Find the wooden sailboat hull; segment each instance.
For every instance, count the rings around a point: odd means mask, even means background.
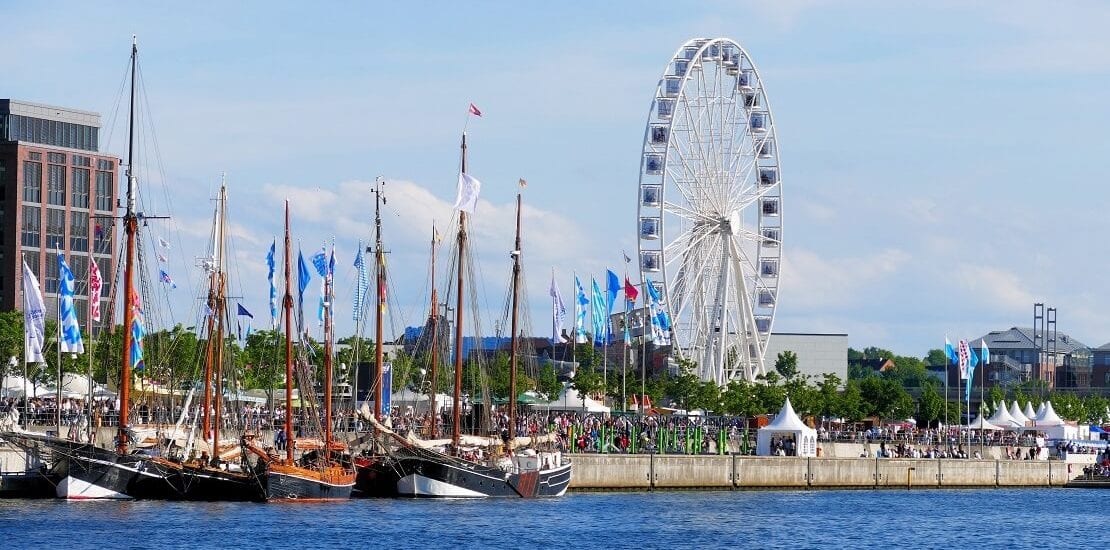
[[[204,466],[182,464],[161,459],[156,459],[155,463],[162,471],[167,481],[176,491],[171,500],[200,501],[224,501],[265,502],[267,497],[265,476],[257,476],[254,472],[233,472]]]
[[[461,460],[427,450],[416,452],[401,450],[395,458],[394,467],[401,473],[397,485],[397,495],[404,497],[431,498],[483,498],[496,497],[519,498],[554,497],[561,496],[565,493],[570,481],[572,469],[571,463],[565,462],[553,468],[512,473],[490,466]]]
[[[56,493],[58,498],[77,500],[100,499],[167,499],[175,497],[176,491],[159,468],[146,456],[134,454],[122,456],[113,451],[90,445],[38,434],[4,434],[5,439],[21,445],[41,445],[49,449],[53,458],[52,473],[59,478]]]
[[[359,457],[354,460],[356,472],[356,483],[351,496],[361,498],[389,498],[398,496],[397,485],[400,477],[397,469],[393,467],[393,461],[388,457],[376,456],[374,457]]]
[[[324,471],[280,464],[271,464],[266,472],[268,501],[294,500],[315,501],[346,500],[350,498],[355,484],[355,472],[339,468],[326,468]]]

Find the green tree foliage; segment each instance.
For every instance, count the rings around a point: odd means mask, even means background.
[[[789,382],[799,375],[798,366],[798,359],[796,354],[792,351],[786,350],[778,354],[774,367],[776,372]]]
[[[944,402],[943,398],[934,383],[926,383],[923,388],[919,400],[919,405],[916,418],[920,427],[930,426],[943,416]]]
[[[935,367],[944,367],[947,363],[947,357],[945,353],[942,349],[930,349],[927,354],[923,359],[926,366]]]

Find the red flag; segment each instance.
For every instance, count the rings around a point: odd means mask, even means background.
[[[97,322],[101,321],[100,308],[100,298],[103,283],[97,263],[93,261],[89,263],[88,289],[90,313],[92,321]]]
[[[475,104],[471,103],[470,102],[469,109],[469,113],[476,116],[481,117],[482,115],[481,111],[478,108]]]
[[[638,291],[635,286],[631,283],[626,276],[625,281],[624,292],[627,300],[635,302],[638,296]]]

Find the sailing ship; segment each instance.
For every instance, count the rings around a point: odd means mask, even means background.
[[[512,354],[510,361],[510,427],[503,437],[462,434],[462,380],[463,364],[464,280],[467,237],[465,208],[459,209],[459,218],[456,266],[455,373],[453,401],[453,427],[451,440],[423,440],[411,435],[404,437],[383,425],[378,417],[365,415],[374,427],[393,441],[389,462],[378,469],[383,472],[392,472],[396,477],[396,495],[407,497],[479,498],[484,497],[550,497],[564,495],[572,476],[572,463],[557,450],[537,450],[532,448],[554,443],[554,435],[544,438],[516,437],[516,400],[515,377],[517,358],[517,303],[519,295],[521,257],[520,220],[521,196],[517,194],[516,245],[512,255],[514,260],[512,290],[513,314]],[[467,177],[467,148],[465,132],[461,144],[462,156],[461,167],[462,177]],[[437,388],[433,381],[432,392]]]
[[[284,457],[260,448],[250,440],[245,440],[246,447],[259,458],[258,473],[266,476],[267,500],[306,500],[311,501],[350,499],[355,482],[356,474],[348,456],[346,444],[335,440],[332,431],[332,306],[325,303],[324,394],[323,441],[295,438],[293,428],[292,390],[294,382],[292,336],[291,249],[289,225],[289,205],[287,200],[285,207],[284,247],[285,293],[283,303],[283,312],[285,323],[285,359],[286,373],[285,397],[286,409],[284,427],[286,446]],[[325,277],[325,297],[331,297],[331,276]],[[302,385],[302,405],[308,393]],[[297,448],[303,451],[299,457],[294,455]]]
[[[221,440],[220,422],[222,402],[225,355],[225,319],[228,313],[226,296],[227,282],[225,240],[227,192],[225,183],[221,182],[220,193],[213,222],[213,256],[204,262],[209,278],[207,327],[200,442],[188,436],[183,445],[178,445],[175,436],[169,439],[170,445],[161,455],[151,459],[152,464],[159,469],[169,485],[175,489],[170,499],[201,501],[265,501],[267,497],[265,479],[254,471],[245,449],[243,436],[233,440]],[[182,435],[179,423],[171,435]]]
[[[140,215],[136,211],[138,181],[133,166],[135,137],[134,133],[137,51],[137,41],[133,39],[130,63],[131,72],[126,208],[122,219],[125,231],[124,288],[125,305],[120,392],[119,427],[114,449],[102,449],[93,444],[67,440],[56,436],[24,433],[4,433],[3,438],[20,445],[46,447],[52,456],[53,473],[61,478],[56,488],[58,497],[68,499],[117,499],[140,498],[165,499],[176,495],[176,490],[167,481],[162,472],[143,451],[130,452],[134,437],[130,426],[129,413],[132,360],[133,327],[142,322],[138,291],[135,284],[137,262],[136,253]]]

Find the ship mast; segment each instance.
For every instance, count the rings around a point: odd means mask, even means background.
[[[518,192],[517,199],[515,245],[512,255],[513,259],[512,294],[511,345],[509,391],[509,438],[516,438],[516,406],[517,396],[516,389],[518,350],[519,343],[518,332],[518,311],[519,283],[521,267],[521,215],[522,195]]]
[[[204,392],[202,418],[202,440],[208,442],[211,432],[211,423],[212,371],[214,351],[215,313],[217,311],[216,292],[218,278],[217,257],[220,248],[219,225],[219,209],[214,213],[213,224],[213,251],[210,269],[210,283],[207,301],[209,312],[207,320],[204,379]]]
[[[219,245],[216,257],[215,276],[216,285],[215,304],[212,314],[218,316],[216,327],[216,335],[214,340],[215,364],[213,371],[214,399],[213,405],[215,425],[213,429],[213,459],[219,454],[218,446],[222,421],[221,406],[223,390],[222,383],[222,372],[225,347],[224,337],[226,305],[225,245],[226,209],[226,190],[225,183],[221,180],[221,187],[219,205],[220,214],[218,230],[219,234]]]
[[[438,300],[435,282],[435,273],[437,234],[434,223],[433,224],[430,255],[431,259],[430,273],[431,289],[431,338],[430,349],[431,353],[430,364],[431,387],[429,396],[430,402],[430,424],[427,437],[434,439],[436,437],[437,413],[436,405],[438,373]]]
[[[284,427],[287,450],[286,457],[289,464],[293,464],[293,453],[294,447],[292,413],[293,415],[292,400],[292,306],[293,302],[290,283],[291,273],[291,245],[289,229],[289,203],[286,199],[285,208],[285,252],[284,256],[285,284],[285,293],[283,301],[283,312],[285,319],[285,374],[286,378],[285,397],[285,409]]]
[[[388,411],[384,411],[382,406],[383,386],[384,351],[383,346],[383,326],[385,277],[383,252],[382,248],[380,206],[383,200],[384,182],[379,177],[375,182],[373,192],[375,196],[375,261],[376,287],[375,366],[376,374],[374,395],[375,399],[375,420],[381,423],[383,412],[388,416]]]
[[[459,213],[457,276],[455,342],[455,379],[453,397],[453,417],[452,452],[458,455],[461,430],[461,395],[463,360],[463,316],[464,298],[463,281],[465,265],[466,227],[466,211],[460,208]],[[467,155],[466,136],[465,131],[462,136],[461,147],[461,171],[464,175],[467,170]]]
[[[134,266],[136,253],[136,235],[138,226],[135,208],[137,197],[137,182],[133,164],[137,46],[137,38],[133,37],[131,64],[131,77],[129,119],[128,160],[126,173],[127,181],[126,209],[124,217],[125,241],[126,251],[124,270],[125,301],[121,375],[119,423],[116,451],[120,454],[126,454],[128,449],[129,400],[130,396],[131,370],[130,357],[132,341],[132,326],[135,310]]]
[[[325,276],[324,333],[324,421],[325,426],[324,443],[324,458],[330,458],[330,453],[332,437],[332,354],[333,322],[331,297],[332,275],[330,262]],[[334,241],[332,255],[334,257]]]

